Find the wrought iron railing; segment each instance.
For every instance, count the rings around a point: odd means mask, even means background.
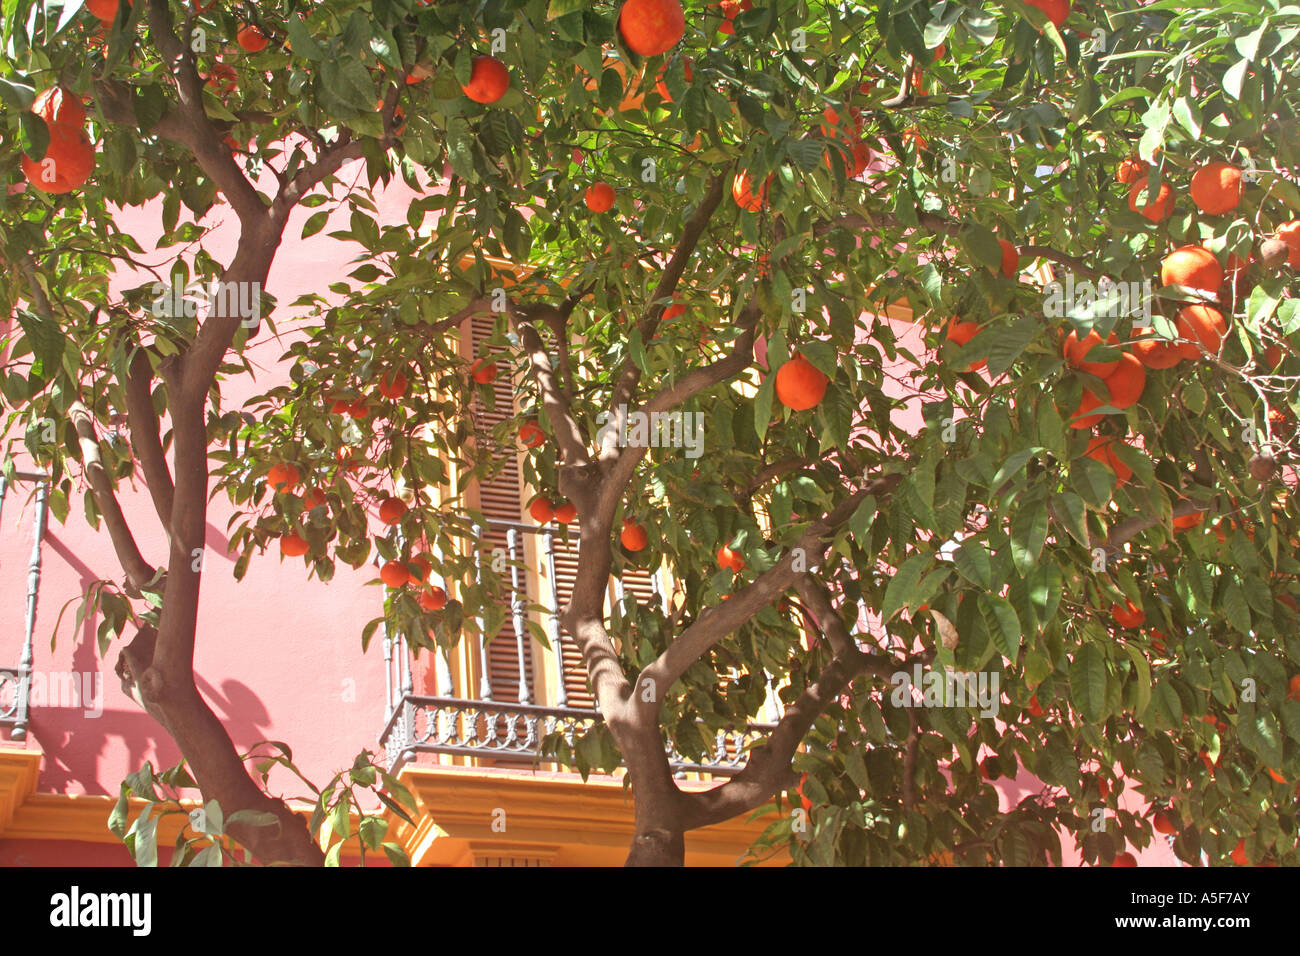
[[[579,737],[604,720],[595,709],[557,707],[407,694],[390,717],[382,738],[387,763],[394,772],[417,752],[485,758],[528,758],[544,763],[555,763],[555,756],[543,752],[543,742],[553,734],[561,733],[571,749],[576,747]],[[752,724],[741,730],[717,731],[713,751],[704,761],[690,760],[668,747],[669,763],[677,773],[698,772],[721,776],[733,775],[745,766],[749,748],[773,729],[773,725]]]
[[[19,662],[16,667],[0,666],[0,725],[10,726],[9,737],[14,740],[26,739],[28,727],[31,681],[33,669],[33,639],[41,574],[42,546],[46,526],[48,483],[45,475],[18,472],[12,482],[0,475],[0,514],[7,494],[14,482],[32,482],[36,483],[35,514],[33,524],[33,544],[28,566],[24,636]]]
[[[409,650],[400,639],[385,637],[384,647],[389,707],[381,740],[389,767],[395,770],[419,753],[494,759],[530,759],[544,763],[556,763],[554,756],[542,751],[546,739],[560,733],[572,749],[581,736],[603,720],[598,708],[571,707],[566,688],[558,612],[560,598],[556,573],[555,532],[551,525],[537,527],[514,522],[491,521],[492,528],[505,531],[510,574],[510,606],[520,675],[517,699],[493,699],[486,656],[481,642],[473,644],[474,669],[479,676],[477,694],[468,696],[456,692],[450,654],[444,647],[434,653],[427,679],[437,693],[433,695],[415,693]],[[772,730],[773,724],[751,724],[746,727],[714,732],[714,751],[703,761],[688,758],[668,748],[670,763],[678,773],[698,772],[729,777],[744,767],[749,746]],[[532,700],[535,689],[525,677],[531,651],[525,617],[529,603],[541,604],[546,609],[544,627],[552,650],[548,662],[554,669],[553,679],[546,682],[554,699],[543,704]],[[521,573],[524,534],[536,535],[539,545],[538,559],[544,570],[542,599],[530,601]],[[669,600],[657,575],[649,577],[653,596],[667,613]],[[614,579],[613,598],[617,605],[634,598],[620,579]],[[770,718],[780,716],[773,694]]]

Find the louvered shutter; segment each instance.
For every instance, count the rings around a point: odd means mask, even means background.
[[[485,648],[486,666],[491,699],[504,702],[521,701],[521,679],[519,646],[513,618],[507,610],[506,624]],[[491,522],[520,523],[522,513],[522,489],[518,457],[512,453],[507,455],[502,470],[493,478],[478,485],[479,508]],[[492,384],[495,408],[491,410],[476,399],[473,412],[480,432],[487,431],[513,415],[513,386],[508,376],[500,375]],[[492,336],[494,320],[491,316],[477,316],[471,320],[468,348],[469,357],[477,356],[482,343]],[[485,550],[485,561],[496,548],[509,556],[508,529],[496,523],[487,528],[481,547]],[[523,678],[526,683],[527,699],[536,702],[530,637],[524,634]],[[524,555],[523,539],[517,534],[515,556],[522,559]],[[468,689],[478,697],[479,687]],[[520,596],[528,604],[527,595]]]

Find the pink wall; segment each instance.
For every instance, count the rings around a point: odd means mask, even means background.
[[[321,783],[364,748],[376,749],[386,710],[382,644],[377,639],[366,656],[360,650],[360,629],[381,610],[382,590],[364,584],[376,576],[372,567],[355,572],[341,565],[329,587],[309,577],[302,559],[281,559],[275,547],[254,558],[244,582],[234,582],[223,529],[232,510],[220,495],[210,507],[196,662],[200,688],[241,749],[267,738],[288,742],[302,771]],[[106,535],[89,528],[77,493],[66,525],[50,524],[46,535],[35,637],[35,670],[47,678],[54,673],[98,674],[102,685],[102,715],[88,718],[72,699],[33,709],[29,737],[46,753],[38,789],[49,792],[116,794],[119,781],[147,760],[162,768],[179,760],[178,750],[150,717],[123,693],[113,669],[119,649],[111,646],[106,660],[100,660],[95,643],[96,616],[74,632],[75,602],[64,615],[53,652],[49,644],[60,609],[98,578],[123,578]],[[18,664],[23,636],[24,606],[34,507],[23,485],[8,494],[0,521],[0,665]],[[296,211],[268,280],[268,291],[284,304],[345,276],[359,247],[320,235],[296,239],[311,209]],[[122,489],[122,505],[147,559],[157,562],[165,555],[165,540],[143,487]],[[149,251],[161,233],[160,203],[122,210],[117,223]],[[220,261],[229,261],[239,226],[229,208],[214,208],[207,221],[216,226],[205,247]],[[271,369],[285,348],[285,332],[293,327],[281,312],[277,322],[282,338],[261,340],[246,353],[256,369]],[[384,222],[402,222],[411,192],[399,183],[380,199]],[[270,385],[265,375],[255,384],[239,378],[225,386],[224,405],[233,408]],[[174,254],[165,249],[141,257],[164,273]],[[349,213],[344,209],[325,229],[346,228]],[[359,162],[341,171],[344,183],[363,172]],[[145,276],[124,276],[121,285],[139,284]],[[282,794],[298,794],[286,775]]]

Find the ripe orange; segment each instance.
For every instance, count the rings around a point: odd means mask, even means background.
[[[576,519],[577,515],[576,507],[570,502],[565,502],[555,507],[554,515],[557,522],[567,525],[572,523]]]
[[[1158,832],[1163,834],[1172,835],[1177,834],[1178,830],[1176,826],[1170,818],[1164,812],[1156,812],[1152,818],[1153,828]]]
[[[1070,417],[1068,423],[1071,428],[1080,429],[1091,428],[1101,422],[1104,416],[1100,414],[1090,414],[1103,403],[1090,391],[1085,389],[1078,407]]]
[[[751,190],[750,179],[746,173],[738,173],[733,177],[732,191],[733,199],[740,208],[751,212],[755,212],[762,208],[766,201],[768,185],[765,181],[756,194]]]
[[[963,320],[954,315],[950,320],[946,330],[946,338],[961,347],[967,344],[981,331],[978,323]]]
[[[1154,336],[1154,328],[1142,328],[1135,331],[1136,336],[1145,336],[1132,344],[1132,351],[1146,368],[1156,370],[1174,367],[1184,359],[1178,345],[1165,339]]]
[[[408,382],[404,374],[398,370],[391,370],[381,378],[377,387],[380,393],[386,398],[392,400],[400,399],[406,392]]]
[[[83,6],[103,23],[111,23],[116,17],[120,5],[118,0],[88,0]],[[129,0],[126,1],[129,7]]]
[[[327,504],[327,498],[325,493],[319,488],[312,487],[305,490],[302,496],[301,501],[303,511],[307,512],[323,505]]]
[[[256,25],[244,24],[239,29],[236,36],[239,46],[249,53],[256,53],[261,51],[268,45],[268,38]]]
[[[1001,248],[1001,271],[1006,277],[1013,278],[1019,270],[1019,254],[1016,245],[1005,239],[999,237],[998,241]]]
[[[355,419],[364,419],[369,417],[370,413],[368,404],[364,399],[359,399],[349,404],[347,414]]]
[[[490,363],[484,364],[484,359],[477,359],[470,368],[470,374],[473,381],[479,384],[487,384],[492,382],[496,378],[498,371],[496,363]]]
[[[1117,625],[1126,628],[1138,628],[1145,622],[1145,611],[1140,605],[1136,605],[1126,598],[1123,606],[1117,603],[1112,604],[1111,611],[1112,617]]]
[[[1200,524],[1204,517],[1204,512],[1200,511],[1196,511],[1189,514],[1173,518],[1172,522],[1175,529],[1180,530],[1187,530]]]
[[[719,32],[729,35],[734,34],[734,19],[740,12],[751,10],[753,6],[752,0],[723,0],[718,4],[722,9],[724,19],[718,28]]]
[[[237,72],[232,64],[216,62],[205,79],[205,84],[210,87],[219,95],[230,95],[236,90]]]
[[[732,549],[727,545],[723,545],[716,551],[716,558],[719,565],[724,568],[730,569],[734,573],[738,573],[743,570],[745,566],[745,562],[742,555],[738,552]]]
[[[1130,852],[1120,852],[1114,859],[1112,863],[1112,867],[1137,867],[1138,863],[1135,857]]]
[[[79,98],[74,94],[55,85],[36,96],[29,109],[44,120],[48,126],[80,127],[84,125],[86,118],[85,110]]]
[[[1191,341],[1179,346],[1180,353],[1184,358],[1196,360],[1202,356],[1201,347],[1212,354],[1217,355],[1227,331],[1225,318],[1219,310],[1206,305],[1191,305],[1180,310],[1177,316],[1176,325],[1180,337]]]
[[[1289,250],[1288,263],[1292,269],[1300,269],[1300,220],[1283,223],[1276,229],[1275,237],[1287,245]]]
[[[475,57],[472,62],[470,82],[461,88],[469,99],[481,104],[490,104],[498,101],[504,96],[510,86],[510,75],[505,65],[497,58],[487,55]]]
[[[585,202],[589,210],[598,213],[606,212],[613,207],[615,200],[615,193],[612,187],[603,182],[598,182],[588,187],[585,194]]]
[[[1123,486],[1132,476],[1132,469],[1128,466],[1115,454],[1114,446],[1120,442],[1116,438],[1093,435],[1090,440],[1086,455],[1106,465],[1116,474],[1117,486]]]
[[[829,382],[828,377],[801,356],[797,355],[782,365],[776,374],[775,387],[776,396],[781,403],[794,410],[806,410],[815,407],[824,398]]]
[[[1213,161],[1202,166],[1192,175],[1190,183],[1190,196],[1201,212],[1213,215],[1225,213],[1237,207],[1242,194],[1241,170],[1231,164],[1221,161]]]
[[[673,101],[665,81],[666,72],[666,68],[660,71],[656,84],[656,90],[666,103],[671,103]],[[687,58],[684,63],[683,67],[684,77],[687,83],[690,83],[693,79],[692,59]]]
[[[432,570],[432,563],[426,555],[414,555],[407,563],[407,567],[411,581],[422,585],[427,579]]]
[[[408,510],[407,506],[400,498],[388,497],[380,505],[378,512],[380,520],[387,525],[394,525],[399,523]]]
[[[1065,22],[1069,15],[1072,0],[1026,0],[1027,4],[1040,10],[1047,15],[1048,19],[1058,28]]]
[[[1245,841],[1244,838],[1239,840],[1238,844],[1231,852],[1230,857],[1237,865],[1244,866],[1249,866],[1249,859],[1246,853]]]
[[[522,444],[528,448],[539,448],[545,441],[545,435],[543,431],[537,424],[530,422],[526,422],[521,427],[519,433],[519,438]]]
[[[965,321],[954,315],[949,321],[945,334],[947,339],[962,347],[967,344],[981,331],[978,323]],[[970,372],[985,367],[987,363],[985,359],[979,359],[970,365],[965,371]]]
[[[1300,673],[1291,677],[1288,683],[1288,699],[1292,701],[1300,701]]]
[[[1147,181],[1143,179],[1134,183],[1129,194],[1129,208],[1153,222],[1157,222],[1168,217],[1172,211],[1174,200],[1172,190],[1167,182],[1161,184],[1154,199],[1145,201],[1139,207],[1139,198],[1145,199],[1147,188]]]
[[[280,548],[282,556],[289,557],[301,556],[307,553],[309,549],[308,542],[296,533],[290,532],[280,536]]]
[[[85,111],[76,96],[55,86],[41,93],[33,102],[30,110],[45,121],[49,132],[49,140],[43,159],[38,162],[24,154],[21,159],[22,168],[29,183],[39,190],[52,194],[68,193],[84,184],[94,170],[95,151],[84,128]]]
[[[620,34],[627,47],[641,56],[650,57],[667,52],[681,40],[685,30],[685,18],[680,4],[675,0],[627,0],[620,10],[618,24]]]
[[[1149,168],[1148,164],[1138,158],[1129,158],[1122,161],[1115,174],[1116,181],[1125,184],[1130,184],[1138,181],[1146,173]]]
[[[273,490],[279,492],[286,491],[297,485],[300,478],[299,470],[291,464],[277,464],[268,469],[267,482]]]
[[[447,605],[447,594],[443,588],[436,586],[432,586],[421,592],[418,599],[421,608],[427,611],[438,611]]]
[[[539,496],[533,500],[529,506],[529,515],[537,524],[542,525],[549,523],[555,516],[554,508],[551,502],[544,497]]]
[[[359,460],[354,460],[355,450],[352,446],[343,445],[336,451],[336,458],[341,468],[348,472],[354,472],[358,471],[363,467],[363,463]]]
[[[1028,707],[1028,712],[1035,717],[1043,717],[1045,714],[1036,694],[1031,696]]]
[[[686,312],[686,306],[682,304],[675,304],[666,308],[662,316],[662,322],[670,322]]]
[[[1120,363],[1119,359],[1111,361],[1087,361],[1086,356],[1096,347],[1102,344],[1101,335],[1093,329],[1080,341],[1077,332],[1072,330],[1066,338],[1064,344],[1064,356],[1070,365],[1103,379],[1115,372]],[[1118,344],[1119,338],[1112,332],[1105,343],[1111,345]]]
[[[644,527],[629,519],[624,519],[623,529],[620,534],[620,539],[624,548],[631,552],[640,552],[648,545],[648,535]]]
[[[1209,292],[1217,292],[1223,284],[1223,268],[1213,253],[1201,246],[1186,245],[1177,249],[1164,259],[1161,266],[1161,281],[1163,285],[1179,285]]]
[[[380,576],[384,584],[390,588],[398,588],[408,583],[410,579],[410,574],[406,565],[400,561],[394,560],[386,563],[380,568]]]
[[[912,144],[917,151],[925,151],[928,147],[928,141],[919,131],[916,127],[910,127],[903,132],[901,137],[904,144]]]
[[[1275,370],[1281,363],[1284,357],[1283,349],[1278,345],[1272,345],[1265,348],[1263,351],[1261,360],[1264,367],[1270,370]]]
[[[83,185],[89,178],[94,169],[95,153],[88,136],[84,131],[55,126],[50,128],[50,139],[43,159],[38,162],[24,154],[21,158],[22,169],[29,184],[42,191],[51,194],[64,194],[72,191]]]
[[[1140,398],[1146,384],[1146,372],[1141,362],[1133,354],[1125,352],[1121,357],[1118,368],[1103,380],[1108,388],[1110,396],[1109,404],[1118,409],[1126,409],[1135,404]]]
[[[1276,782],[1284,784],[1287,782],[1285,777],[1280,774],[1272,768],[1267,768],[1269,776]]]

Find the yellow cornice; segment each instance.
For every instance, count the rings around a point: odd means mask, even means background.
[[[417,866],[467,865],[485,857],[541,858],[561,866],[619,866],[625,860],[634,832],[632,799],[620,779],[592,776],[584,783],[577,774],[444,766],[407,766],[399,776],[420,803],[417,828],[401,822],[395,834]],[[753,822],[740,818],[686,834],[687,866],[734,866],[774,817],[768,816]],[[686,789],[706,788],[711,784],[682,784]],[[773,863],[789,862],[781,857]]]
[[[388,837],[403,846],[416,866],[498,866],[503,865],[622,866],[633,835],[632,799],[620,779],[594,776],[583,782],[577,774],[507,769],[442,766],[407,766],[399,776],[420,804],[414,827],[390,813],[384,814],[390,825]],[[35,792],[41,751],[0,748],[0,839],[119,844],[106,824],[117,799],[111,795],[76,795]],[[734,866],[774,817],[768,816],[753,822],[740,818],[686,834],[687,866]],[[158,845],[172,846],[184,819],[178,814],[160,821]],[[356,818],[342,864],[355,865],[357,858]],[[134,819],[143,809],[144,801],[131,800],[130,818]],[[711,783],[682,782],[683,789],[703,789]],[[783,854],[772,862],[779,865],[789,861]]]
[[[38,749],[17,748],[9,746],[0,746],[0,835],[4,835],[13,821],[18,810],[36,791],[42,752]]]

